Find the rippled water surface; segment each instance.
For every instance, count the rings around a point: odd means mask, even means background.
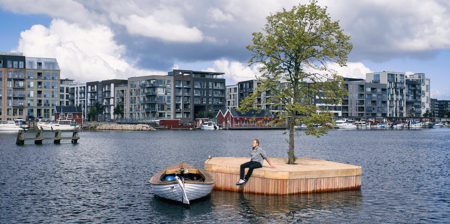
[[[309,157],[362,166],[362,190],[312,194],[305,194],[282,196],[269,196],[220,191],[213,191],[211,196],[194,203],[188,208],[155,197],[148,182],[151,177],[165,167],[183,161],[202,168],[207,156],[246,156],[253,138],[258,138],[270,157],[286,157],[288,148],[283,131],[167,131],[145,132],[81,132],[78,145],[69,141],[56,145],[49,141],[40,146],[28,141],[25,146],[15,146],[16,134],[0,132],[0,223],[55,223],[78,222],[113,223],[176,223],[181,222],[208,223],[278,223],[301,222],[340,223],[447,223],[450,219],[450,128],[419,130],[331,130],[328,135],[318,138],[302,135],[296,139],[296,156]]]

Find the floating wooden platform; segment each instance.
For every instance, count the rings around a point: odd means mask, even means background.
[[[310,158],[298,158],[295,165],[291,165],[287,164],[287,158],[270,158],[270,162],[277,167],[272,169],[265,160],[263,167],[258,169],[254,169],[252,176],[244,185],[236,185],[239,178],[241,164],[250,161],[250,157],[214,157],[205,161],[205,170],[210,172],[216,181],[213,189],[222,190],[244,192],[263,194],[275,194],[279,195],[305,193],[361,189],[361,180],[362,168],[357,166]]]
[[[47,130],[27,129],[23,129],[19,130],[16,142],[17,145],[24,145],[25,141],[35,141],[35,144],[42,144],[43,140],[53,140],[55,144],[59,144],[62,139],[71,140],[72,143],[77,143],[78,139],[80,139],[80,138],[77,133],[81,130],[80,129],[68,130]],[[63,132],[68,132],[72,133],[72,136],[62,137],[62,133],[65,133]],[[54,133],[54,137],[44,137],[44,133]],[[25,135],[31,135],[35,134],[35,137],[29,137]]]

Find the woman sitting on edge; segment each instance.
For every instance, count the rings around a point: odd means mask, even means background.
[[[253,169],[260,168],[262,167],[264,160],[265,159],[269,164],[272,168],[275,168],[267,157],[266,152],[260,147],[259,146],[259,141],[258,139],[254,139],[252,145],[253,147],[250,153],[251,155],[251,161],[245,163],[240,166],[240,179],[237,183],[237,185],[241,185],[247,181],[250,177],[252,175]],[[249,169],[244,179],[245,168],[249,168]]]

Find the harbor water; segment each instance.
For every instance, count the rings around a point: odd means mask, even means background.
[[[276,196],[249,194],[213,190],[209,197],[192,203],[190,208],[161,199],[153,194],[149,180],[156,173],[166,167],[182,161],[203,168],[208,155],[219,157],[248,157],[253,138],[257,138],[270,157],[287,157],[288,147],[284,130],[211,131],[189,130],[142,132],[80,132],[79,144],[71,144],[69,140],[56,144],[47,140],[41,146],[27,141],[22,147],[15,144],[17,133],[0,133],[0,223],[196,223],[280,223],[303,222],[336,223],[447,223],[450,219],[450,128],[403,130],[330,130],[329,134],[319,138],[307,136],[301,130],[295,142],[296,156],[314,158],[362,166],[362,188],[358,190],[323,193]]]

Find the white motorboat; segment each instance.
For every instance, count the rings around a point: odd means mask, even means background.
[[[46,122],[38,122],[38,128],[42,130],[75,130],[80,128],[80,126],[75,124],[76,125],[74,125],[72,120],[57,120],[57,122],[56,123]]]
[[[215,181],[211,174],[206,171],[185,163],[179,163],[162,170],[153,176],[149,181],[152,187],[154,194],[160,197],[171,200],[180,202],[189,205],[191,200],[199,199],[209,195],[213,188]]]
[[[446,127],[445,126],[443,122],[439,122],[441,123],[435,123],[434,126],[436,128]]]
[[[214,122],[210,121],[207,122],[202,124],[201,128],[203,129],[201,130],[218,130],[219,128]]]
[[[395,129],[399,129],[404,127],[404,124],[402,123],[394,123],[390,126]]]
[[[422,127],[425,128],[433,128],[434,125],[433,122],[423,122]]]
[[[335,124],[336,122],[336,125],[334,126],[340,129],[355,129],[358,127],[355,124],[348,122],[344,120],[336,120]]]
[[[28,127],[23,119],[19,118],[15,118],[13,121],[9,121],[5,124],[0,124],[0,131],[12,131],[16,132],[23,128],[24,128]]]
[[[410,128],[414,128],[412,129],[417,128],[422,128],[422,124],[419,122],[414,121],[410,121],[408,125],[409,127]]]

